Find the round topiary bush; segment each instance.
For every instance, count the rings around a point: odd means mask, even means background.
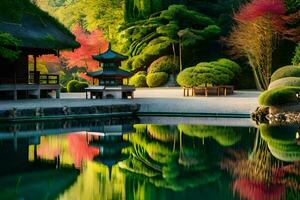
[[[271,78],[271,82],[275,81],[282,78],[289,77],[300,77],[300,67],[298,66],[284,66],[286,67],[282,67],[277,70],[272,74]]]
[[[146,80],[147,85],[150,87],[156,87],[164,85],[168,80],[168,74],[164,72],[155,72],[157,73],[152,73],[147,75]]]
[[[300,77],[285,77],[287,78],[282,78],[274,81],[270,83],[269,87],[268,88],[268,89],[272,89],[280,86],[299,86],[300,88]]]
[[[86,82],[81,82],[76,80],[72,80],[68,82],[67,87],[67,92],[83,92],[86,90],[84,89],[88,87],[88,83]]]
[[[174,72],[178,71],[179,67],[178,58],[175,58],[174,60],[174,56],[163,56],[153,62],[151,64],[147,71],[149,72],[147,73],[165,72],[169,74],[173,73]]]
[[[216,61],[218,65],[220,65],[231,70],[235,75],[237,75],[241,73],[241,67],[235,62],[231,60],[224,58],[222,58]]]
[[[259,103],[264,106],[278,106],[288,104],[297,103],[298,101],[296,94],[300,92],[300,87],[286,86],[280,86],[264,92],[259,96]]]
[[[217,62],[212,62],[206,63],[208,62],[204,62],[197,64],[196,68],[202,68],[209,69],[210,72],[220,74],[225,74],[229,76],[231,80],[232,79],[233,79],[235,75],[235,73],[230,69],[226,67],[223,66],[225,65],[221,65]]]
[[[179,73],[176,80],[179,85],[183,87],[192,87],[196,85],[194,78],[194,68],[196,67],[190,67],[185,69]]]
[[[177,79],[178,84],[181,86],[188,87],[204,85],[218,85],[229,84],[231,81],[233,77],[222,70],[218,70],[218,67],[216,67],[209,63],[200,63],[195,67],[193,67],[187,68],[178,74]]]
[[[145,87],[147,86],[146,79],[146,73],[145,71],[142,71],[138,72],[132,76],[129,80],[129,85],[134,85],[136,87]]]
[[[75,86],[76,89],[75,92],[85,92],[85,88],[87,88],[89,86],[87,82],[78,82]]]
[[[75,87],[75,85],[79,82],[76,80],[72,80],[68,82],[67,85],[67,92],[74,92],[76,90]]]
[[[232,61],[227,59],[220,59],[220,60],[212,62],[202,62],[198,64],[194,67],[187,68],[178,74],[177,79],[178,84],[185,87],[190,87],[204,85],[221,85],[230,84],[234,78],[239,72],[240,74],[240,69],[239,65]]]

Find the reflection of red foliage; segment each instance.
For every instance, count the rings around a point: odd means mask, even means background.
[[[88,160],[92,160],[95,156],[99,154],[99,149],[97,148],[88,146],[88,144],[86,140],[86,136],[85,135],[77,134],[70,134],[66,137],[68,137],[69,145],[69,150],[74,162],[76,168],[81,168],[82,164],[82,161]]]
[[[37,152],[37,155],[42,158],[52,159],[56,159],[54,158],[57,157],[60,153],[60,146],[58,145],[54,147],[50,145],[47,141],[46,139],[45,142],[44,140],[41,146],[40,144]]]
[[[244,5],[239,12],[235,17],[237,20],[242,21],[249,21],[265,15],[268,14],[274,15],[276,16],[280,16],[284,14],[286,10],[285,7],[283,0],[253,0],[253,1],[249,3]]]
[[[74,50],[74,52],[66,51],[62,52],[61,54],[63,58],[67,59],[68,66],[71,67],[75,66],[82,67],[86,67],[88,71],[92,71],[97,69],[99,65],[100,64],[96,61],[92,59],[92,55],[95,55],[105,51],[106,50],[108,45],[104,38],[103,33],[102,31],[98,30],[92,31],[94,32],[89,33],[83,30],[80,26],[81,25],[75,25],[73,29],[74,36],[75,34],[76,36],[76,41],[80,43],[81,47]]]
[[[285,195],[285,187],[281,185],[269,185],[265,183],[262,183],[249,180],[245,178],[241,178],[234,181],[233,188],[234,192],[238,192],[239,193],[241,198],[249,200],[280,200],[283,195],[284,193]]]

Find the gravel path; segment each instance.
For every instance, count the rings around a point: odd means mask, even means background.
[[[180,88],[156,88],[152,89],[148,88],[144,88],[140,89],[137,89],[135,93],[135,99],[121,100],[123,99],[93,99],[85,100],[85,93],[81,93],[61,94],[61,99],[43,99],[8,101],[0,101],[0,110],[6,110],[14,107],[17,108],[50,107],[58,107],[69,106],[78,107],[83,106],[102,105],[132,103],[136,103],[141,104],[140,112],[173,113],[220,113],[243,114],[249,114],[258,107],[257,98],[260,92],[254,91],[236,91],[235,95],[215,97],[217,96],[203,97],[183,97],[183,90]]]

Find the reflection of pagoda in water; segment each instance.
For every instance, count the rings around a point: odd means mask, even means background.
[[[134,131],[133,126],[128,126],[114,125],[112,126],[104,126],[103,128],[103,132],[87,132],[86,134],[90,136],[93,136],[91,141],[90,139],[89,144],[89,146],[99,149],[99,153],[93,160],[97,162],[100,162],[105,165],[109,168],[109,177],[111,177],[111,173],[112,167],[120,161],[121,161],[127,158],[127,157],[122,154],[122,149],[130,145],[129,143],[123,140],[123,135]]]

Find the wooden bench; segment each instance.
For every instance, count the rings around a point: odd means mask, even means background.
[[[190,91],[191,89],[192,93],[191,95],[194,96],[194,88],[190,87],[183,87],[183,92],[184,98],[186,96],[190,96]]]
[[[219,87],[221,92],[222,92],[224,96],[227,96],[229,94],[233,94],[234,92],[234,86],[230,85],[225,85],[221,86],[217,86]]]
[[[222,95],[226,96],[229,94],[233,94],[234,90],[234,86],[230,85],[223,85],[221,86],[201,86],[190,88],[185,87],[183,88],[184,96],[190,96],[190,92],[188,91],[192,90],[192,96],[203,95],[207,97],[209,95],[213,94],[218,96]]]

